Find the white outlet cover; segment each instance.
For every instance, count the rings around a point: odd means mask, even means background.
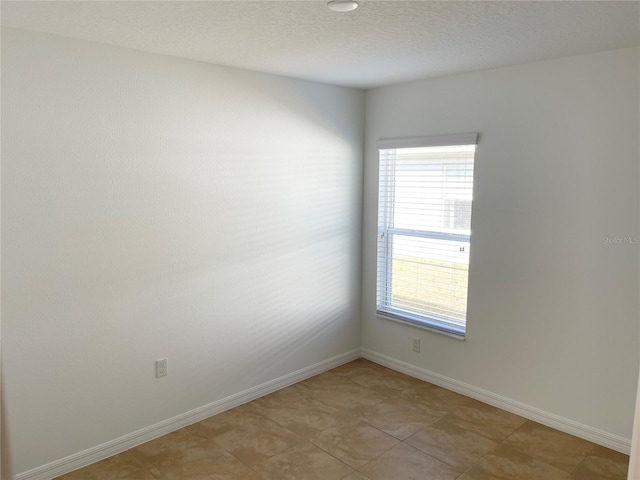
[[[166,358],[162,358],[164,359],[160,359],[156,360],[156,378],[160,378],[168,375],[168,359]]]

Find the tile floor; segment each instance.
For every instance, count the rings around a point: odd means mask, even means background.
[[[612,480],[626,480],[627,456],[560,432],[469,398],[360,359],[152,441],[78,471],[62,476],[59,480],[202,480],[206,479],[265,480]]]

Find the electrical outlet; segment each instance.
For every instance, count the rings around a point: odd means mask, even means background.
[[[412,348],[414,352],[420,352],[421,343],[421,339],[417,337],[414,337],[413,339]]]
[[[168,361],[167,357],[162,359],[156,360],[156,378],[164,377],[167,376],[168,372]]]

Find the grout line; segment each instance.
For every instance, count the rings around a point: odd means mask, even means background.
[[[531,420],[525,419],[525,422],[524,422],[508,435],[501,443],[506,441],[519,430],[521,429],[530,422],[534,423],[538,423]]]
[[[438,462],[443,464],[449,467],[454,471],[457,471],[455,466],[448,463],[444,460],[438,458],[434,456],[429,453],[422,450],[412,445],[405,442],[403,442],[404,444],[420,453],[425,455],[433,459]],[[461,472],[458,476],[462,475],[465,472]]]
[[[585,461],[590,455],[598,446],[599,445],[595,444],[592,447],[586,454],[582,459],[574,468],[570,473],[568,479],[572,478],[571,477]]]
[[[358,422],[375,430],[375,431],[395,440],[393,445],[378,452],[375,456],[359,467],[354,467],[321,446],[311,441],[316,436],[303,436],[292,430],[282,423],[274,419],[266,413],[264,414],[265,418],[292,433],[297,439],[294,444],[277,454],[270,457],[269,458],[285,454],[298,447],[302,447],[310,446],[318,449],[352,470],[344,479],[356,472],[366,476],[361,470],[373,462],[377,460],[383,455],[402,444],[438,462],[451,468],[456,474],[456,479],[459,479],[466,474],[502,446],[506,446],[527,457],[547,465],[565,473],[564,480],[569,480],[570,478],[584,462],[592,452],[596,449],[598,445],[591,442],[591,447],[586,454],[574,468],[569,472],[546,461],[537,458],[525,452],[521,451],[518,447],[506,444],[507,442],[516,432],[525,427],[529,422],[538,423],[527,419],[502,439],[498,441],[483,435],[481,436],[495,443],[495,446],[481,456],[466,469],[458,473],[458,466],[449,464],[447,461],[435,457],[428,452],[423,450],[408,443],[407,440],[411,438],[425,428],[433,425],[449,416],[455,417],[455,407],[425,426],[420,426],[415,432],[403,439],[398,438],[393,435],[382,430],[361,417],[359,413],[352,413],[350,417],[356,417]],[[250,466],[222,445],[218,445],[219,448],[231,456],[257,475],[267,480],[273,477],[270,474],[258,471],[255,467],[260,465]],[[122,452],[140,466],[154,478],[159,479],[142,461],[137,458],[131,448]],[[360,384],[345,375],[334,373],[338,377],[348,381],[348,383],[367,390],[372,393],[377,393],[372,389],[378,385],[369,386]],[[340,412],[337,414],[331,414],[332,417],[348,418],[348,405],[338,407],[334,407],[327,405]],[[286,409],[295,404],[296,400],[292,400],[273,407],[277,409]],[[325,403],[317,398],[312,394],[315,390],[308,391],[305,389],[303,393],[307,397],[325,405]],[[343,428],[349,424],[340,422],[337,426],[327,428],[319,431],[318,435],[325,431],[336,428]],[[380,403],[393,399],[393,396],[380,395],[381,399]],[[256,404],[263,397],[260,397],[242,405]],[[406,406],[413,408],[421,414],[428,415],[428,412],[424,412],[417,408],[412,407],[410,403]],[[201,422],[193,422],[190,426],[195,427],[198,431],[203,430],[197,424]],[[479,433],[464,428],[462,429],[479,435]],[[216,436],[211,435],[210,438],[215,441]],[[401,391],[410,390],[410,388],[399,390]],[[554,428],[554,431],[562,432]],[[313,378],[321,374],[308,378]],[[378,403],[371,406],[375,407]],[[400,372],[401,375],[407,375]],[[400,407],[405,404],[399,404]],[[301,382],[297,382],[294,386]]]
[[[500,409],[537,422],[559,431],[563,432],[619,452],[628,455],[630,450],[630,440],[617,435],[540,409],[478,387],[417,366],[362,347],[361,356],[366,359],[391,369],[477,400]]]
[[[127,455],[131,458],[142,468],[152,476],[153,478],[158,479],[158,477],[152,472],[148,466],[143,464],[133,453],[130,449],[123,452],[121,453]],[[108,457],[111,458],[113,457]]]
[[[484,459],[493,452],[501,445],[500,443],[496,443],[496,445],[490,450],[483,455],[475,462],[466,469],[464,471],[461,475],[466,474],[471,470]]]

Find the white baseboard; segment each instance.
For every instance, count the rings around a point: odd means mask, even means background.
[[[360,349],[356,349],[315,364],[206,405],[102,444],[14,476],[15,480],[50,480],[56,477],[89,465],[154,439],[222,412],[246,403],[283,388],[336,367],[360,357]]]
[[[400,372],[440,386],[556,429],[629,455],[631,444],[630,440],[574,421],[450,378],[367,349],[357,349],[334,357],[230,396],[94,447],[14,476],[14,480],[49,480],[117,454],[151,440],[253,400],[358,358],[361,356],[374,362]]]
[[[617,451],[629,455],[631,448],[631,441],[623,437],[606,432],[542,410],[491,392],[410,364],[367,349],[362,349],[362,357],[379,364],[408,375],[437,385],[502,409],[561,431]]]

